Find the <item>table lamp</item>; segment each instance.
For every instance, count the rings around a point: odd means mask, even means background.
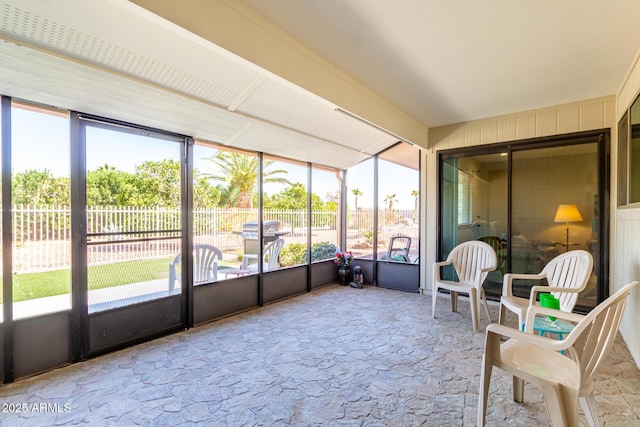
[[[555,215],[554,222],[562,222],[566,223],[566,241],[567,253],[569,249],[569,222],[579,222],[584,221],[576,205],[574,204],[560,204]]]

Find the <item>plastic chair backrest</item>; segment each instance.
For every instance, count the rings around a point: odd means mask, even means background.
[[[222,260],[222,252],[216,246],[204,245],[195,245],[193,248],[193,283],[196,284],[214,281],[217,281],[217,262]],[[173,261],[169,263],[169,289],[170,293],[174,291],[176,283],[182,281],[182,275],[177,267],[181,262],[181,254],[178,254]]]
[[[612,296],[597,306],[579,322],[566,339],[570,341],[575,340],[574,344],[569,350],[574,360],[578,360],[581,376],[581,389],[589,389],[592,385],[599,367],[607,355],[615,340],[629,295],[632,289],[638,285],[637,280],[623,287]]]
[[[392,257],[397,256],[402,257],[405,261],[409,262],[409,253],[412,241],[411,237],[404,235],[397,235],[390,238],[387,256],[390,259],[395,259]],[[396,246],[397,241],[402,246]]]
[[[497,258],[496,253],[492,247],[488,244],[480,241],[466,241],[453,248],[446,260],[452,263],[460,282],[481,285],[488,275],[488,271],[480,271],[488,268],[495,269],[497,265]]]
[[[551,260],[543,269],[542,272],[546,277],[549,286],[553,287],[570,288],[582,290],[586,287],[592,272],[593,266],[593,258],[589,252],[582,250],[574,250],[560,255]],[[577,292],[572,293],[552,292],[560,301],[560,308],[562,311],[571,312],[576,304],[579,293]]]
[[[265,261],[265,271],[269,271],[277,269],[279,265],[279,254],[284,244],[284,239],[276,239],[265,247],[263,256]]]
[[[193,250],[193,284],[217,280],[217,263],[222,260],[222,253],[217,247],[209,245],[194,245]]]

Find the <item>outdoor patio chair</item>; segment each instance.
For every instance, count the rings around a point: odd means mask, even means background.
[[[264,248],[263,255],[263,272],[277,269],[279,266],[279,255],[285,240],[280,238],[273,241]],[[249,264],[249,260],[253,259],[257,260],[258,256],[257,254],[245,254],[240,268],[242,270],[246,270],[254,273],[258,271],[258,263]]]
[[[536,305],[539,293],[550,293],[560,300],[560,310],[571,313],[577,301],[578,294],[584,290],[587,284],[593,268],[593,258],[589,252],[582,250],[574,250],[557,256],[550,261],[539,274],[527,274],[507,273],[503,279],[503,289],[501,298],[498,323],[503,324],[506,309],[518,314],[518,327],[522,327],[527,309],[531,306]],[[548,286],[542,285],[531,287],[529,298],[517,297],[513,292],[513,282],[517,279],[526,279],[539,280],[546,279]]]
[[[217,247],[203,244],[193,246],[193,285],[217,281],[217,263],[223,259],[222,252]],[[181,254],[178,254],[174,260],[169,265],[169,294],[173,293],[176,282],[181,283],[181,276],[180,271],[177,267],[181,262]]]
[[[578,427],[577,403],[580,402],[590,426],[599,426],[594,394],[594,381],[599,367],[606,357],[615,339],[629,294],[638,285],[637,281],[627,285],[596,307],[586,316],[535,306],[530,307],[527,312],[525,332],[497,324],[487,326],[484,355],[482,361],[478,406],[477,426],[484,426],[491,374],[493,365],[513,375],[512,391],[514,401],[523,402],[525,381],[529,382],[542,392],[552,426]],[[532,334],[535,317],[544,315],[578,323],[572,331],[562,341]],[[569,353],[570,358],[559,352]]]
[[[411,245],[412,240],[409,236],[400,234],[390,238],[387,254],[384,259],[393,261],[410,262],[409,253]]]
[[[497,258],[495,250],[488,244],[480,241],[468,241],[455,246],[445,261],[433,263],[432,317],[435,318],[435,309],[439,288],[450,290],[451,306],[452,311],[457,311],[457,305],[458,293],[468,293],[471,307],[472,321],[475,330],[479,332],[479,313],[481,300],[483,299],[487,317],[491,320],[485,293],[482,285],[489,272],[495,270],[497,265]],[[441,268],[452,264],[459,281],[445,280],[441,278]]]

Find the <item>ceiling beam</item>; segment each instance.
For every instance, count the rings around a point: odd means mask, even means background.
[[[225,49],[276,75],[324,99],[357,116],[361,117],[392,134],[399,135],[402,139],[423,147],[428,147],[428,127],[399,109],[376,93],[360,83],[236,0],[213,1],[185,0],[178,2],[171,0],[130,0],[134,3],[177,26],[176,31],[186,30],[198,37]]]

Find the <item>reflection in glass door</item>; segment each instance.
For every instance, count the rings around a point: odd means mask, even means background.
[[[449,158],[442,162],[441,196],[442,224],[441,256],[444,260],[453,248],[459,244],[471,240],[481,240],[491,245],[496,251],[498,258],[498,268],[489,274],[484,285],[486,293],[500,296],[502,289],[502,279],[507,267],[507,190],[508,162],[505,153],[499,153]],[[452,278],[453,270],[442,273]]]
[[[584,249],[594,256],[594,266],[598,266],[599,219],[598,192],[599,185],[598,168],[598,142],[575,145],[514,151],[512,158],[511,271],[517,273],[538,273],[554,257],[569,250]],[[597,302],[597,267],[593,272],[586,289],[580,294],[578,305],[593,307]],[[514,291],[529,296],[529,287],[538,283],[520,283]]]
[[[591,253],[594,259],[594,269],[586,288],[579,296],[577,308],[583,310],[593,307],[604,297],[602,272],[607,266],[599,259],[606,239],[601,230],[607,195],[606,185],[602,181],[606,175],[602,165],[605,139],[601,134],[538,144],[524,144],[483,149],[477,156],[467,152],[460,154],[454,152],[443,154],[440,163],[440,226],[441,234],[439,259],[444,260],[453,247],[468,240],[481,240],[487,242],[496,250],[498,265],[496,271],[490,273],[483,285],[488,296],[498,300],[502,292],[502,280],[505,273],[539,273],[549,261],[559,254],[571,250],[582,249]],[[534,280],[519,280],[514,282],[514,293],[528,299],[530,287],[541,283]],[[569,216],[563,214],[566,207],[571,207],[573,214]],[[453,272],[442,272],[452,278]]]
[[[87,278],[89,313],[99,312],[181,293],[181,270],[171,268],[181,253],[181,145],[175,141],[157,137],[148,132],[135,130],[125,132],[120,128],[89,124],[86,128],[86,142]]]

